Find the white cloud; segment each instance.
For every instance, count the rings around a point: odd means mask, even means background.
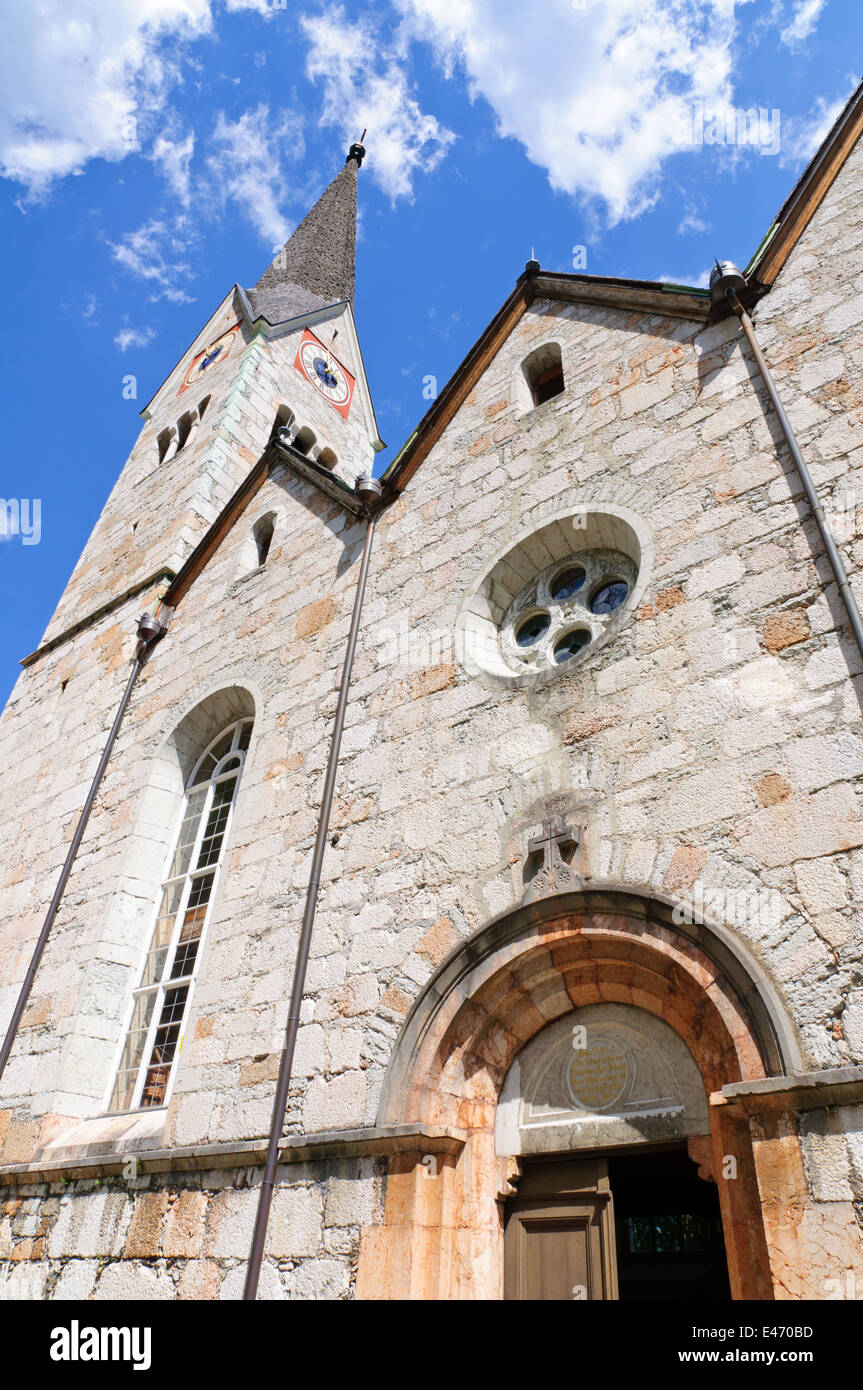
[[[151,158],[157,165],[174,193],[184,207],[189,206],[190,196],[190,166],[195,144],[195,134],[191,132],[183,139],[173,139],[167,134],[160,135],[154,142],[151,153]]]
[[[175,303],[191,302],[191,298],[181,284],[189,278],[190,266],[183,258],[193,239],[193,235],[185,226],[184,219],[178,219],[172,224],[153,218],[133,232],[128,233],[118,242],[108,242],[114,260],[128,272],[151,283],[151,301],[166,298]]]
[[[700,217],[693,207],[689,207],[678,225],[677,230],[678,234],[683,235],[691,233],[705,233],[710,230],[711,224]]]
[[[780,33],[781,42],[789,47],[794,48],[800,47],[815,29],[819,17],[827,0],[797,0],[789,23]]]
[[[134,328],[130,326],[125,326],[118,331],[114,338],[114,343],[123,354],[130,348],[142,348],[146,346],[157,336],[155,330],[149,326]]]
[[[292,228],[280,208],[285,195],[286,176],[282,166],[283,152],[289,143],[291,155],[301,160],[304,150],[300,116],[283,109],[271,123],[268,106],[261,104],[231,122],[219,111],[213,135],[216,151],[207,161],[212,179],[212,190],[215,195],[235,202],[263,239],[272,245],[284,242]]]
[[[747,0],[546,0],[540,7],[517,0],[396,0],[414,39],[427,41],[450,74],[464,70],[473,98],[485,100],[493,110],[499,135],[519,139],[532,162],[547,169],[553,189],[605,203],[610,223],[639,214],[655,202],[663,162],[681,148],[694,102],[722,119],[732,106],[736,12]]]
[[[148,128],[163,112],[167,92],[182,78],[181,61],[189,43],[212,31],[215,0],[57,0],[30,0],[0,6],[0,173],[23,184],[31,196],[43,194],[57,178],[80,172],[93,157],[116,161],[140,149]],[[263,14],[273,13],[265,0],[224,0],[229,10],[252,8]]]
[[[359,138],[364,128],[370,129],[367,169],[390,199],[412,195],[414,175],[435,169],[455,137],[435,116],[423,112],[412,93],[405,68],[405,53],[395,45],[389,48],[381,44],[380,36],[367,18],[350,23],[340,5],[317,17],[303,17],[299,22],[310,44],[306,62],[307,77],[323,84],[323,122],[338,129],[347,145]]]
[[[839,116],[855,84],[852,80],[845,95],[831,102],[822,97],[817,98],[815,105],[806,116],[785,118],[782,129],[781,160],[782,165],[794,165],[808,160],[818,148]]]

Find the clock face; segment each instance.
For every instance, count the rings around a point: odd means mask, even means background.
[[[306,328],[299,347],[295,364],[311,384],[326,397],[339,412],[346,417],[350,408],[354,384],[354,378],[335,357],[329,349]]]
[[[179,394],[200,382],[211,367],[224,361],[229,353],[241,325],[235,324],[207,345],[205,349],[194,357],[186,372],[178,393]]]

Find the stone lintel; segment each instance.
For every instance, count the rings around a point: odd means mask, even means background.
[[[263,1167],[266,1159],[266,1139],[183,1147],[126,1150],[121,1153],[44,1158],[32,1163],[0,1165],[0,1185],[93,1179],[121,1175],[131,1159],[137,1160],[137,1176],[159,1173],[201,1171],[218,1169]],[[280,1143],[279,1162],[285,1164],[403,1153],[459,1153],[467,1136],[457,1129],[419,1124],[401,1124],[319,1132],[315,1134],[285,1137]]]

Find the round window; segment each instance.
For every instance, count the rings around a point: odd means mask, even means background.
[[[536,644],[550,626],[550,615],[546,613],[537,613],[532,615],[518,626],[515,636],[515,640],[520,647],[530,647]]]
[[[571,662],[591,647],[623,610],[634,590],[638,575],[634,561],[621,551],[596,548],[561,557],[523,586],[506,611],[499,633],[501,655],[513,671],[555,669]]]
[[[556,643],[554,647],[554,660],[559,664],[572,658],[591,641],[591,632],[585,629],[576,629],[564,634]]]
[[[577,593],[584,585],[586,578],[586,570],[580,566],[574,566],[561,571],[554,579],[550,587],[551,597],[559,601],[565,601]]]
[[[590,605],[592,612],[599,615],[604,614],[609,614],[621,606],[628,596],[629,588],[625,581],[614,580],[603,584],[595,592]]]

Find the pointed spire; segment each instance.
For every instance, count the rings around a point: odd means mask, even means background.
[[[357,194],[357,171],[366,152],[360,142],[351,146],[343,167],[290,237],[255,287],[255,292],[281,290],[280,300],[286,299],[285,287],[295,287],[307,292],[302,299],[315,296],[321,304],[347,300],[353,303],[354,291]]]

